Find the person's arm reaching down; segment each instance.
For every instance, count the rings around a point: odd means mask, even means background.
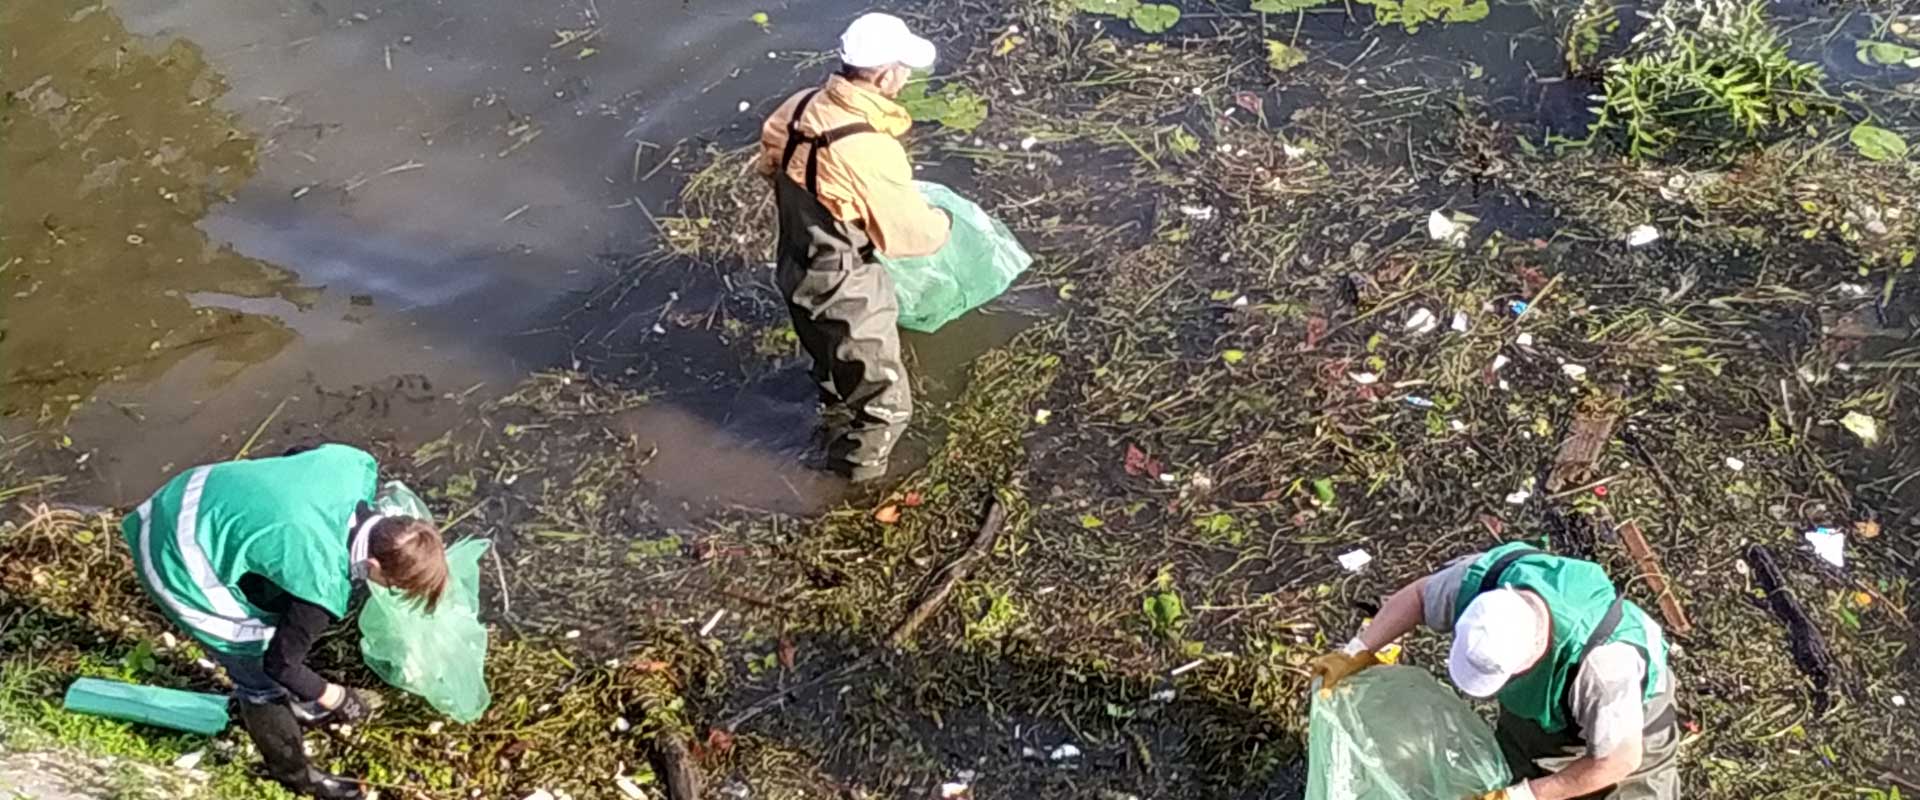
[[[832,146],[841,162],[850,166],[851,191],[855,197],[866,232],[880,253],[895,258],[926,256],[938,252],[948,241],[951,221],[944,212],[929,205],[914,184],[911,165],[903,148],[898,141],[883,135],[858,135],[842,139]]]
[[[1562,800],[1592,794],[1620,782],[1640,767],[1644,756],[1645,706],[1643,688],[1647,666],[1640,650],[1629,644],[1613,643],[1597,647],[1586,655],[1570,688],[1570,708],[1587,741],[1587,753],[1554,775],[1531,781],[1536,800]]]
[[[319,606],[294,598],[281,618],[263,656],[263,668],[268,676],[287,689],[300,702],[314,702],[322,700],[330,684],[304,664],[313,644],[333,621],[331,615]]]
[[[1459,585],[1466,570],[1479,556],[1475,554],[1456,559],[1438,573],[1415,580],[1389,596],[1371,622],[1357,635],[1337,651],[1315,658],[1309,665],[1310,674],[1320,679],[1323,689],[1330,689],[1346,677],[1379,663],[1374,652],[1396,641],[1423,623],[1431,629],[1442,632],[1452,630],[1454,594],[1450,589]]]

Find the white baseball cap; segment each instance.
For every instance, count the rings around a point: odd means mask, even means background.
[[[1541,625],[1538,612],[1517,590],[1500,588],[1479,595],[1467,607],[1456,623],[1448,664],[1450,678],[1462,692],[1476,698],[1488,698],[1497,694],[1512,677],[1532,666]]]
[[[904,21],[892,15],[881,13],[868,13],[854,20],[842,35],[839,54],[842,62],[848,66],[859,68],[870,68],[901,64],[913,69],[925,69],[934,65],[937,52],[933,43],[912,33]]]

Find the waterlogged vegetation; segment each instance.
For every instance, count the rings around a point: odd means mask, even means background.
[[[913,90],[919,162],[928,178],[967,184],[1039,257],[1012,300],[1046,313],[974,363],[957,399],[924,407],[914,435],[927,461],[888,489],[806,517],[740,507],[692,520],[654,490],[661,459],[629,433],[662,392],[643,362],[543,371],[428,446],[380,453],[426,494],[454,534],[494,537],[501,557],[487,573],[495,709],[473,726],[444,725],[420,703],[393,697],[381,725],[315,742],[324,762],[420,797],[525,796],[539,788],[585,798],[667,793],[658,754],[679,752],[727,796],[1297,797],[1307,659],[1346,638],[1385,593],[1463,553],[1516,537],[1603,563],[1672,633],[1683,711],[1685,797],[1894,797],[1918,780],[1920,667],[1912,605],[1920,568],[1920,338],[1920,169],[1907,143],[1920,129],[1920,71],[1893,57],[1920,21],[1881,4],[1807,7],[1707,1],[1633,5],[1252,2],[1166,5],[1086,0],[935,2],[913,9],[946,50],[942,73]],[[71,675],[129,660],[187,688],[218,688],[189,647],[140,647],[159,631],[111,534],[112,515],[59,512],[58,485],[17,467],[1,492],[22,507],[0,535],[5,653],[32,652],[37,677],[12,696],[43,699]],[[738,287],[701,313],[660,318],[672,337],[718,329],[740,374],[795,369],[784,309],[763,280],[774,225],[764,186],[746,172],[751,142],[722,139],[688,162],[678,206],[657,215],[668,239],[627,270],[685,269]],[[1417,635],[1402,661],[1439,670],[1446,642]],[[364,683],[350,642],[333,640],[325,664]],[[1809,537],[1844,536],[1841,564],[1810,551]],[[106,723],[171,755],[189,744]],[[17,702],[27,723],[59,720],[45,704]],[[29,437],[9,446],[23,465],[46,443]],[[216,770],[245,762],[244,752],[210,756]]]

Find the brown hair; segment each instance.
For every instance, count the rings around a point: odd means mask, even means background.
[[[423,604],[429,614],[435,610],[448,582],[448,569],[444,546],[439,531],[431,522],[406,516],[390,516],[375,524],[369,535],[369,556],[378,562],[381,576],[386,585]]]

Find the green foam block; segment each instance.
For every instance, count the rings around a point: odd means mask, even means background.
[[[228,698],[224,696],[80,677],[68,688],[63,707],[72,711],[206,735],[215,735],[229,725]]]

